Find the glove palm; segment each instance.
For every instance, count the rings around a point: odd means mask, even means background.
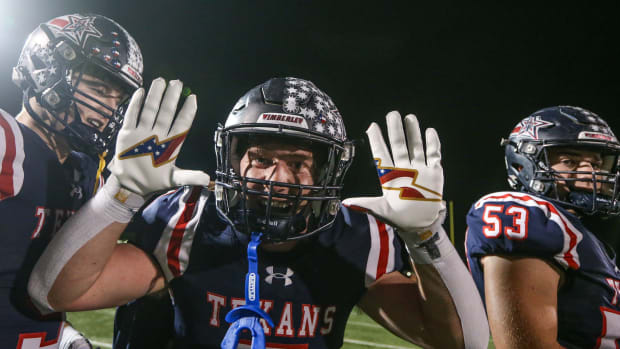
[[[141,111],[142,102],[144,98],[144,89],[139,89],[134,93],[125,116],[124,124],[119,132],[116,144],[116,155],[109,168],[122,187],[140,196],[145,197],[154,192],[182,185],[200,185],[207,186],[210,180],[209,175],[201,171],[183,170],[175,166],[175,161],[190,128],[197,110],[196,95],[191,95],[186,99],[175,119],[175,114],[182,90],[183,84],[177,80],[170,81],[167,90],[165,81],[161,78],[154,79]]]
[[[367,131],[371,149],[381,184],[383,193],[382,197],[358,198],[350,198],[343,201],[343,205],[355,210],[367,212],[402,231],[419,231],[433,224],[439,216],[442,209],[443,171],[441,164],[440,142],[436,131],[430,128],[425,131],[427,147],[425,155],[417,117],[409,113],[405,118],[406,129],[403,128],[400,114],[394,110],[386,115],[387,124],[392,156],[391,156],[380,129],[376,123],[372,123]]]

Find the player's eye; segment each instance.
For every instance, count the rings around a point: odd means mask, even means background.
[[[577,162],[574,160],[569,158],[565,158],[561,160],[560,159],[560,163],[569,169],[573,170],[574,169],[577,167]]]
[[[101,96],[106,95],[107,91],[104,88],[100,87],[94,87],[90,89],[95,92],[99,95]]]
[[[591,164],[592,168],[597,171],[601,169],[603,164],[602,160],[598,161],[592,161]]]
[[[297,171],[299,171],[302,167],[304,165],[302,161],[293,161],[289,163],[289,166],[293,169]]]
[[[265,157],[261,157],[259,156],[252,159],[252,165],[255,167],[264,168],[269,167],[271,166],[273,162],[271,159]]]

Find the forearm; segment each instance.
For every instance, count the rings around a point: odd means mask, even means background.
[[[102,274],[104,268],[116,246],[117,241],[127,224],[115,222],[106,227],[76,252],[62,269],[53,284],[48,296],[49,304],[55,309],[60,309],[64,308],[83,295],[91,288]]]
[[[417,297],[421,321],[424,325],[424,341],[436,348],[463,348],[464,344],[463,331],[457,311],[456,307],[449,292],[436,269],[430,265],[423,265],[419,264],[414,266],[415,277],[417,280],[417,290],[414,292]]]
[[[100,276],[116,245],[116,241],[133,215],[133,210],[141,204],[141,198],[134,196],[122,203],[113,197],[121,188],[112,176],[110,181],[72,217],[59,230],[37,262],[29,280],[28,290],[35,303],[43,311],[49,311],[55,309],[61,309],[87,292]]]
[[[419,283],[421,308],[425,318],[433,322],[436,326],[429,327],[429,337],[441,344],[447,340],[445,330],[449,330],[452,335],[451,341],[459,342],[467,348],[486,348],[488,344],[489,330],[484,308],[478,292],[472,279],[456,250],[447,237],[440,224],[436,224],[431,228],[436,235],[422,243],[418,241],[404,239],[413,260]]]

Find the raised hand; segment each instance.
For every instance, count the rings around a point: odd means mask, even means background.
[[[190,128],[197,110],[196,95],[190,95],[185,101],[180,111],[175,115],[181,94],[183,85],[181,81],[175,80],[170,81],[167,88],[164,79],[158,78],[153,81],[143,106],[144,89],[137,90],[132,97],[126,114],[124,123],[118,135],[115,157],[109,168],[122,187],[134,193],[144,197],[156,191],[183,185],[198,185],[207,186],[209,182],[209,175],[201,171],[182,170],[175,166],[175,161]]]
[[[433,224],[437,219],[444,206],[442,202],[443,178],[443,170],[441,164],[440,142],[436,132],[433,128],[426,129],[426,155],[424,151],[423,143],[417,118],[412,114],[406,115],[404,129],[400,114],[395,110],[386,115],[388,133],[391,149],[391,156],[379,127],[374,121],[366,131],[368,136],[372,153],[383,192],[383,197],[368,197],[350,198],[343,201],[343,205],[355,210],[367,212],[402,231],[419,231]]]

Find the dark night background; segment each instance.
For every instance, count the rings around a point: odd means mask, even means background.
[[[218,122],[223,122],[231,107],[246,90],[274,76],[295,76],[311,80],[332,97],[345,119],[349,136],[359,141],[356,160],[348,175],[346,196],[378,194],[379,190],[364,132],[372,120],[384,124],[384,115],[391,110],[417,114],[423,127],[436,127],[441,139],[446,182],[444,191],[446,200],[454,200],[456,243],[461,250],[465,227],[464,217],[471,203],[487,192],[506,189],[503,153],[498,141],[522,118],[542,107],[561,104],[580,105],[603,116],[618,134],[620,130],[619,75],[618,8],[589,2],[550,4],[465,4],[460,2],[322,1],[240,1],[208,0],[145,1],[89,0],[33,1],[0,0],[0,107],[14,115],[20,110],[21,92],[11,83],[11,71],[26,37],[39,23],[60,15],[81,11],[97,13],[113,18],[133,35],[142,49],[145,63],[145,83],[156,77],[179,78],[198,95],[199,113],[178,163],[182,166],[214,173],[212,134]]]

